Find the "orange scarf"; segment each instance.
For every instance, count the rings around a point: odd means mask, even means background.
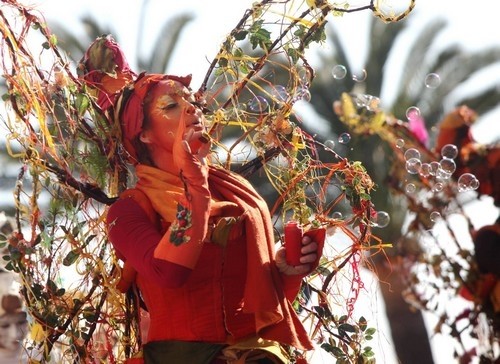
[[[247,276],[244,297],[244,310],[255,314],[257,332],[264,338],[277,341],[301,349],[312,349],[313,346],[306,331],[296,314],[290,302],[285,298],[282,286],[280,274],[274,263],[274,238],[272,222],[267,204],[248,182],[240,176],[218,168],[211,167],[209,178],[210,189],[214,195],[219,194],[223,199],[237,204],[244,211],[247,245]]]
[[[238,175],[212,166],[209,172],[209,186],[213,197],[226,202],[213,204],[216,210],[220,210],[221,205],[237,205],[243,212],[242,216],[245,222],[247,253],[247,274],[244,298],[244,311],[255,314],[257,332],[263,338],[276,341],[301,349],[313,349],[312,344],[305,329],[296,314],[291,304],[284,295],[280,274],[274,263],[274,238],[272,222],[267,204],[255,190],[250,183]],[[136,187],[146,194],[154,208],[166,221],[171,222],[175,219],[177,205],[166,201],[178,201],[184,190],[178,177],[157,169],[140,165],[136,167],[139,179]],[[211,215],[216,213],[212,210]]]

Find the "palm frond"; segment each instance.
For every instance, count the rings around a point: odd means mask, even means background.
[[[152,53],[148,59],[139,59],[138,63],[140,68],[155,73],[160,73],[165,72],[172,57],[172,54],[177,44],[182,31],[188,23],[194,19],[194,15],[185,13],[175,17],[164,24],[154,45]]]
[[[385,65],[390,54],[390,50],[394,48],[394,44],[405,28],[407,23],[406,20],[400,22],[387,24],[381,22],[373,18],[371,22],[371,26],[368,57],[364,66],[368,76],[366,80],[366,93],[373,95],[380,95],[382,86],[382,82],[385,72]]]
[[[402,68],[403,69],[403,73],[399,87],[398,95],[395,104],[403,102],[403,100],[410,100],[414,99],[418,92],[412,93],[412,91],[422,83],[425,76],[429,72],[429,68],[425,67],[426,63],[426,59],[429,53],[429,50],[435,41],[440,32],[446,27],[446,21],[440,18],[431,21],[413,43],[409,50],[406,60]]]

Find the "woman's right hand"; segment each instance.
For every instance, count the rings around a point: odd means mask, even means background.
[[[205,128],[205,120],[200,110],[188,101],[183,98],[179,98],[179,103],[182,108],[182,112],[173,147],[173,156],[174,162],[188,183],[192,185],[204,184],[208,176],[208,167],[206,163],[206,158],[210,150],[211,144],[206,135]]]

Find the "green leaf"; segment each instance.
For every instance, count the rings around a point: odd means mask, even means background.
[[[345,357],[346,354],[338,347],[332,347],[330,352],[336,357],[338,358],[341,357]]]
[[[365,333],[367,335],[373,335],[376,331],[376,329],[374,328],[368,328]]]
[[[90,101],[87,95],[83,94],[79,93],[81,94],[78,94],[75,101],[75,105],[77,109],[78,113],[79,116],[83,116],[88,109],[90,104]]]
[[[318,313],[320,317],[324,318],[326,316],[326,312],[324,307],[320,306],[313,306],[313,309]]]
[[[227,67],[228,65],[228,59],[225,57],[221,57],[220,59],[219,57],[218,63],[220,67]]]
[[[248,31],[244,30],[238,30],[234,35],[234,39],[238,41],[243,40],[245,39],[248,34]]]
[[[57,41],[57,36],[55,34],[51,34],[49,38],[49,41],[52,46],[57,46],[58,40]]]
[[[58,291],[58,287],[57,286],[53,281],[49,279],[47,282],[47,287],[50,292],[55,293]]]
[[[365,331],[367,327],[367,320],[362,316],[361,316],[358,322],[359,328],[360,326],[361,331]]]
[[[63,263],[64,266],[69,266],[76,262],[76,261],[80,255],[79,250],[77,249],[75,249],[71,251],[64,257],[62,264]]]
[[[338,326],[338,329],[347,332],[356,332],[356,328],[353,325],[345,323]]]

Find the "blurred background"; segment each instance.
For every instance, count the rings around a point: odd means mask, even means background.
[[[464,104],[477,112],[478,117],[471,130],[475,140],[486,145],[500,143],[500,40],[496,26],[500,3],[484,0],[459,2],[451,0],[417,0],[415,10],[406,20],[388,25],[374,17],[370,10],[328,19],[326,42],[310,50],[309,58],[317,74],[309,102],[297,106],[306,132],[322,135],[323,141],[335,140],[348,131],[332,110],[333,101],[338,100],[342,92],[354,92],[379,97],[381,108],[399,119],[406,120],[406,112],[411,106],[419,109],[429,136],[429,146],[434,142],[440,122],[444,116],[458,106]],[[197,89],[226,34],[236,25],[251,1],[220,0],[207,2],[188,0],[167,3],[157,0],[127,2],[116,0],[96,1],[92,0],[80,1],[49,0],[32,3],[44,14],[49,26],[58,38],[58,46],[67,51],[73,61],[78,61],[89,44],[100,34],[112,34],[123,49],[133,69],[160,73],[193,74],[192,88]],[[360,302],[361,310],[368,310],[379,323],[380,336],[376,358],[383,363],[454,363],[455,346],[447,335],[433,335],[437,317],[411,309],[401,296],[401,288],[393,278],[385,277],[389,284],[368,283],[371,288]],[[384,154],[391,151],[381,148],[378,138],[357,138],[353,137],[344,152],[352,160],[361,160],[379,186],[384,186],[389,168]],[[398,241],[405,222],[405,205],[390,197],[388,189],[381,187],[373,197],[377,209],[389,212],[392,223],[378,233],[385,241]],[[0,158],[0,210],[8,215],[13,213],[12,193],[19,167],[2,147]],[[477,228],[494,222],[499,213],[491,198],[474,196],[466,202],[473,223]],[[393,0],[385,2],[396,9],[407,7],[408,1]],[[339,78],[333,71],[339,64],[345,67],[348,76]],[[424,81],[429,74],[438,75],[434,80]],[[348,3],[354,7],[364,2],[356,1]],[[426,82],[436,82],[431,88]],[[374,278],[367,273],[368,282]],[[319,358],[318,362],[332,360]]]

